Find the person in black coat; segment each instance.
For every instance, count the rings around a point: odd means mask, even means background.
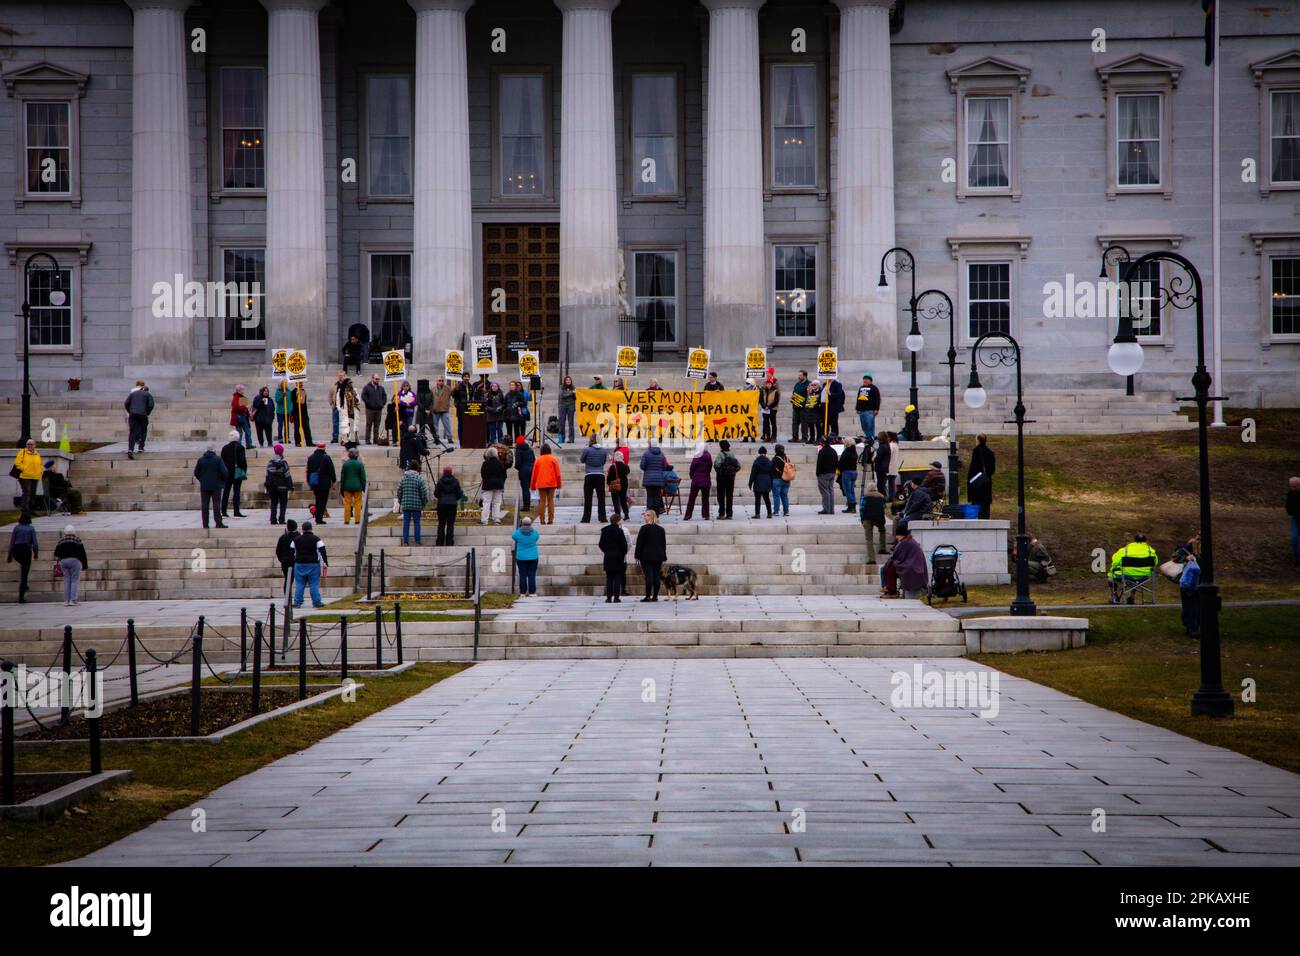
[[[318,526],[326,525],[327,507],[330,491],[337,478],[335,466],[326,449],[325,442],[318,443],[316,449],[307,461],[306,470],[308,486],[313,490],[315,498],[314,515]]]
[[[661,570],[666,558],[666,534],[664,528],[657,523],[658,517],[656,512],[648,509],[643,516],[644,523],[637,535],[634,553],[635,559],[641,564],[645,578],[645,596],[641,602],[657,602],[661,583]]]
[[[451,466],[444,466],[442,473],[435,485],[433,492],[438,518],[437,545],[454,545],[454,529],[456,514],[463,492],[461,485],[455,477]]]
[[[272,431],[275,421],[275,412],[274,401],[270,394],[270,388],[264,385],[252,402],[252,415],[260,447],[270,447],[272,443]]]
[[[969,470],[967,498],[969,503],[979,507],[979,519],[989,519],[992,499],[992,480],[996,466],[995,455],[987,444],[987,436],[979,433],[976,446],[972,454]]]
[[[239,439],[239,431],[231,430],[230,441],[222,448],[220,456],[227,472],[223,486],[221,502],[221,518],[230,518],[229,507],[232,489],[234,501],[234,516],[238,518],[247,517],[240,509],[242,483],[247,475],[247,461],[245,449]]]
[[[192,476],[199,481],[201,494],[201,511],[203,528],[209,528],[209,510],[217,528],[227,527],[221,520],[222,516],[219,510],[219,497],[223,490],[229,472],[214,447],[209,446],[205,452],[197,461]]]
[[[399,468],[404,472],[409,464],[418,467],[420,460],[428,454],[428,449],[426,441],[420,434],[418,428],[415,424],[411,424],[402,431],[399,452]]]
[[[621,603],[621,595],[624,589],[624,581],[627,546],[627,539],[621,526],[621,515],[616,509],[611,515],[609,523],[602,527],[599,543],[599,547],[603,555],[603,569],[605,573],[605,603]]]
[[[753,491],[755,499],[755,518],[760,517],[760,504],[766,504],[767,518],[772,518],[773,514],[771,502],[772,477],[772,463],[765,446],[760,446],[757,456],[752,464],[748,482],[749,488]]]
[[[285,521],[285,532],[278,538],[276,546],[276,556],[281,566],[284,589],[287,591],[294,567],[295,561],[294,543],[298,537],[297,522],[292,519]]]

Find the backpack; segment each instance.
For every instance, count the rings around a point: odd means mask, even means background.
[[[790,482],[794,480],[796,476],[796,467],[792,460],[786,458],[780,478],[785,481]]]
[[[728,453],[724,455],[718,466],[718,473],[720,477],[734,477],[740,469],[740,463],[734,456]]]
[[[503,462],[504,467],[508,470],[514,466],[514,452],[508,447],[504,449]]]

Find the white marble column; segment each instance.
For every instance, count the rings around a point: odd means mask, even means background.
[[[326,303],[327,299],[323,122],[318,14],[329,0],[260,0],[268,12],[267,126],[266,137],[266,297],[268,347],[306,348],[311,363],[335,362],[340,344],[326,339]]]
[[[772,335],[766,265],[763,208],[763,161],[760,100],[761,96],[758,13],[765,0],[701,0],[709,12],[707,116],[705,171],[705,205],[704,295],[706,339],[713,352],[715,365],[738,361],[745,347],[766,342]]]
[[[190,0],[127,0],[133,11],[132,130],[131,306],[132,310],[131,373],[164,378],[186,375],[193,363],[193,319],[184,317],[183,302],[177,301],[170,317],[153,315],[154,283],[174,283],[178,274],[184,283],[193,279],[194,260],[189,123],[187,102],[186,59],[188,43],[184,19]]]
[[[462,333],[474,333],[474,283],[465,15],[474,0],[407,0],[417,14],[415,102],[413,303],[412,316],[414,364],[422,370],[441,365],[444,349],[457,347]]]
[[[613,364],[618,335],[616,316],[618,296],[618,205],[615,142],[611,19],[619,0],[554,0],[563,14],[560,165],[560,294],[562,328],[570,334],[573,361],[603,361]]]
[[[901,277],[892,279],[887,290],[877,287],[881,255],[895,244],[894,174],[889,14],[893,0],[835,0],[841,11],[839,25],[839,86],[837,124],[837,187],[834,194],[834,284],[832,336],[843,360],[896,360],[899,353],[897,291]]]

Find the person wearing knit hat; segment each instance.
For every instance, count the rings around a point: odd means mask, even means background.
[[[720,454],[713,464],[717,477],[716,486],[717,514],[718,520],[730,520],[733,516],[732,509],[735,478],[741,467],[739,461],[730,451],[730,442],[722,439],[719,443]]]
[[[273,448],[273,454],[267,464],[264,482],[270,505],[270,523],[274,525],[284,525],[286,521],[286,514],[288,499],[293,487],[293,481],[289,464],[283,456],[284,445],[278,442]]]
[[[535,462],[535,453],[523,435],[518,435],[515,440],[514,464],[520,484],[520,512],[528,512],[531,508],[531,490],[532,474]]]

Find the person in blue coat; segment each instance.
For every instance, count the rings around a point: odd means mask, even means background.
[[[665,482],[664,475],[666,468],[666,463],[662,450],[656,445],[651,445],[642,456],[640,467],[643,473],[643,482],[647,495],[647,507],[655,512],[656,516],[663,514],[662,494]]]
[[[539,533],[533,528],[531,517],[523,517],[519,526],[512,534],[519,577],[519,592],[521,597],[536,596],[536,574],[539,561]]]
[[[225,528],[219,509],[221,497],[229,471],[213,446],[209,445],[204,453],[197,461],[192,476],[200,482],[202,527],[209,528],[209,509],[217,528]]]

